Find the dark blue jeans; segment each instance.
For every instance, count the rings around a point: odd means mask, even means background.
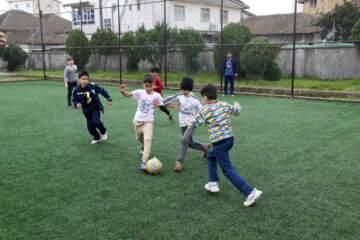
[[[223,173],[246,197],[252,192],[254,188],[249,184],[247,182],[237,171],[234,166],[230,163],[229,151],[232,147],[235,140],[231,137],[216,143],[213,143],[213,146],[207,155],[207,160],[209,171],[209,182],[218,182],[219,180],[217,169],[217,163],[219,164],[221,169]]]
[[[106,133],[106,129],[100,119],[100,111],[96,109],[95,111],[95,109],[85,113],[85,116],[87,120],[87,127],[89,132],[94,138],[94,140],[100,140],[100,135],[97,131],[96,128],[98,128],[99,129],[101,134],[105,134]]]
[[[228,91],[228,84],[230,80],[230,95],[233,95],[234,89],[234,83],[235,77],[234,75],[230,76],[226,76],[225,74],[224,79],[224,94],[227,95]]]

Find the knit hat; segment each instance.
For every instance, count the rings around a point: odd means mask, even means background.
[[[185,90],[187,90],[192,91],[193,89],[193,79],[189,77],[183,77],[183,78],[180,84],[180,89]]]

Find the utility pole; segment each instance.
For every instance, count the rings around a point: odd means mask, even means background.
[[[103,19],[102,4],[102,0],[99,0],[99,9],[100,23],[100,29],[103,29]]]

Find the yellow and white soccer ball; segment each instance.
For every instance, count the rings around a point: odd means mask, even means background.
[[[149,173],[153,174],[157,174],[161,171],[162,167],[162,162],[161,164],[160,160],[155,157],[149,160],[148,161],[146,165],[146,168]]]

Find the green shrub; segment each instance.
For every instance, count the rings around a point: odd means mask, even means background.
[[[354,26],[352,30],[351,36],[352,40],[357,40],[359,41],[360,39],[360,19],[359,19]],[[359,52],[360,50],[360,42],[357,42],[355,44],[358,50]]]
[[[264,76],[263,76],[265,80],[272,81],[276,81],[281,79],[282,73],[281,69],[277,63],[275,62],[273,62],[268,69],[264,72]]]
[[[96,32],[92,35],[90,42],[90,44],[92,47],[92,51],[99,54],[103,56],[105,56],[104,67],[103,65],[103,70],[106,71],[106,65],[108,56],[112,54],[116,54],[118,51],[118,47],[117,49],[118,43],[118,39],[117,35],[113,32],[105,29],[100,29],[98,28]]]
[[[137,71],[138,69],[138,64],[141,58],[139,55],[139,48],[134,47],[136,39],[136,35],[133,32],[129,31],[125,33],[124,33],[122,37],[121,38],[121,42],[123,47],[122,50],[127,58],[126,69],[126,70],[130,72]]]
[[[265,71],[269,68],[281,50],[281,46],[277,44],[270,44],[266,37],[258,37],[247,44],[242,50],[240,58],[240,66],[244,69],[248,76],[264,76]]]
[[[2,58],[6,61],[7,61],[7,68],[9,71],[13,71],[15,70],[23,64],[25,63],[28,56],[26,52],[21,49],[17,44],[11,43],[3,50],[2,54]]]
[[[89,40],[83,32],[82,33],[80,29],[73,29],[66,40],[66,51],[73,59],[75,64],[78,66],[79,70],[84,70],[83,67],[85,68],[86,63],[90,60],[89,59],[91,52]],[[81,38],[83,38],[83,51],[81,51]]]

